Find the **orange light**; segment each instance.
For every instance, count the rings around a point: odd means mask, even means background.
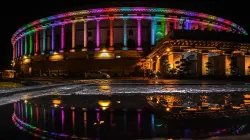
[[[61,104],[61,100],[53,100],[53,102],[52,100],[53,104]]]

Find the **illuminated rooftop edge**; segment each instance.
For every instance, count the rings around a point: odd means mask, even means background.
[[[100,8],[96,9],[82,10],[64,13],[48,17],[37,20],[22,27],[17,30],[13,35],[11,39],[12,44],[14,43],[17,36],[24,31],[29,28],[46,22],[51,21],[58,19],[65,18],[73,16],[77,16],[87,14],[105,13],[114,12],[149,12],[156,13],[175,14],[185,15],[187,16],[203,18],[210,20],[213,20],[231,26],[240,30],[243,34],[247,35],[247,33],[243,28],[236,24],[228,20],[218,17],[211,15],[189,11],[175,9],[165,8],[156,8],[138,7],[116,7],[112,8]]]

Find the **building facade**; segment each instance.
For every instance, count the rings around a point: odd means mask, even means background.
[[[223,32],[234,32],[232,33],[247,35],[247,32],[240,26],[228,20],[205,14],[181,10],[164,8],[125,7],[90,9],[65,13],[40,19],[29,24],[17,30],[12,37],[13,53],[13,61],[15,64],[15,69],[19,72],[24,74],[41,75],[46,75],[74,74],[78,74],[92,70],[99,70],[114,74],[123,75],[128,75],[136,71],[136,68],[142,66],[141,59],[151,53],[156,45],[172,30],[193,30]]]

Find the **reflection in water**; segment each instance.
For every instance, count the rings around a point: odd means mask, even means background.
[[[119,95],[105,96],[107,95],[64,96],[60,97],[56,96],[51,96],[34,99],[27,101],[22,101],[14,103],[14,107],[13,122],[20,128],[25,129],[33,133],[37,136],[45,137],[70,139],[75,138],[91,138],[126,139],[149,138],[163,137],[175,139],[186,138],[192,138],[199,139],[218,136],[231,135],[238,135],[245,134],[250,132],[250,122],[249,117],[250,113],[249,106],[249,102],[244,101],[250,98],[244,94],[213,94],[148,94],[146,97],[142,95]],[[37,121],[33,121],[33,114]],[[43,102],[48,100],[52,102]],[[32,112],[35,107],[35,113]],[[21,116],[25,113],[25,117]]]

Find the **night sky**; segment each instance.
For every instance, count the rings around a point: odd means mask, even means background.
[[[10,1],[1,1],[1,29],[1,41],[0,62],[0,69],[6,69],[10,65],[12,57],[12,53],[11,36],[16,30],[24,25],[41,18],[65,12],[84,9],[94,8],[115,7],[115,6],[119,7],[134,6],[149,7],[170,8],[186,10],[205,13],[224,18],[229,20],[241,26],[250,34],[250,22],[249,20],[250,6],[246,0],[235,0],[231,2],[227,0],[168,0],[133,0],[133,2],[128,2],[128,0],[125,2],[121,1],[99,0],[35,0],[30,2],[22,1],[17,2],[9,0]]]

